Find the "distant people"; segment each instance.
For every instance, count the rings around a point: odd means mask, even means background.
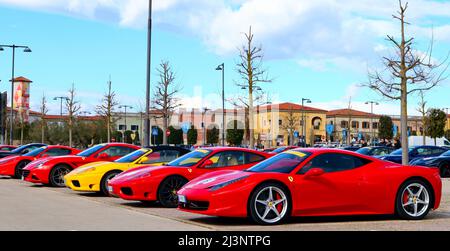
[[[398,139],[394,139],[393,144],[392,143],[393,148],[398,149],[402,148],[401,147],[401,144]]]
[[[368,145],[366,141],[362,139],[360,142],[362,148],[363,147],[367,147]]]

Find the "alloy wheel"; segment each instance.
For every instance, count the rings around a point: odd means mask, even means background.
[[[429,193],[427,189],[424,185],[417,183],[412,183],[405,188],[402,192],[402,207],[406,214],[413,217],[420,217],[427,212],[430,202],[430,197]]]
[[[268,186],[259,191],[260,192],[256,195],[256,199],[254,203],[255,212],[260,220],[266,223],[275,223],[281,220],[285,215],[288,209],[288,202],[286,194],[282,190],[277,187],[272,186]]]

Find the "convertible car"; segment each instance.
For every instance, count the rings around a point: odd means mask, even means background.
[[[7,157],[0,159],[0,175],[12,176],[18,179],[22,177],[22,169],[31,162],[36,160],[42,158],[53,156],[72,155],[79,153],[80,151],[76,149],[64,146],[53,145],[51,146],[43,146],[34,150],[23,155],[15,155]]]
[[[448,151],[436,157],[418,158],[417,158],[409,162],[411,163],[408,164],[414,165],[431,167],[435,167],[439,168],[441,176],[442,177],[450,177],[450,151]]]
[[[411,220],[423,219],[431,209],[437,209],[440,205],[442,185],[438,169],[414,166],[404,166],[351,152],[337,149],[296,149],[275,156],[244,171],[226,170],[205,175],[193,180],[184,186],[178,193],[180,210],[201,214],[226,217],[249,217],[258,224],[275,224],[280,223],[290,216],[327,216],[350,215],[395,214],[404,219]]]
[[[163,146],[154,146],[137,150],[113,162],[95,162],[80,167],[72,171],[64,177],[66,186],[75,191],[96,192],[100,192],[106,195],[109,195],[107,184],[113,177],[122,172],[132,168],[147,165],[145,166],[163,165],[191,151],[181,147]]]
[[[113,161],[130,153],[140,148],[131,144],[115,143],[110,143],[108,144],[103,144],[97,145],[75,155],[70,155],[64,156],[43,158],[32,162],[24,168],[22,174],[25,180],[34,183],[48,184],[57,187],[64,187],[64,176],[74,169],[91,162],[104,161]]]
[[[201,175],[215,171],[227,169],[234,170],[244,170],[273,155],[253,150],[241,148],[223,147],[217,148],[209,148],[199,149],[183,156],[163,166],[144,167],[136,169],[131,169],[118,175],[109,181],[109,191],[114,196],[118,196],[126,200],[133,200],[146,202],[151,201],[159,201],[162,206],[167,207],[177,207],[178,203],[177,198],[177,191],[185,184],[189,181]]]

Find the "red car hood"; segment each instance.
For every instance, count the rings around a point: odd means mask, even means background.
[[[54,161],[63,160],[65,161],[70,160],[68,161],[73,160],[86,159],[86,157],[83,157],[75,155],[63,155],[65,156],[61,156],[47,157],[44,159],[47,161]]]
[[[8,156],[1,159],[0,158],[0,163],[5,163],[14,159],[20,156],[16,155],[11,155],[13,156]]]
[[[110,184],[114,184],[118,182],[128,181],[140,176],[140,175],[150,173],[150,172],[169,168],[184,168],[182,167],[161,166],[139,166],[141,167],[136,167],[128,170],[118,175],[110,181]]]
[[[224,171],[219,171],[203,175],[193,180],[187,184],[186,184],[185,188],[190,189],[206,189],[210,187],[230,181],[237,180],[246,177],[252,176],[255,173],[241,171],[229,170],[222,170]]]

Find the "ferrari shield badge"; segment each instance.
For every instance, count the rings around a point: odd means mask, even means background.
[[[291,176],[288,177],[288,178],[290,182],[293,182],[294,180],[295,179]]]

